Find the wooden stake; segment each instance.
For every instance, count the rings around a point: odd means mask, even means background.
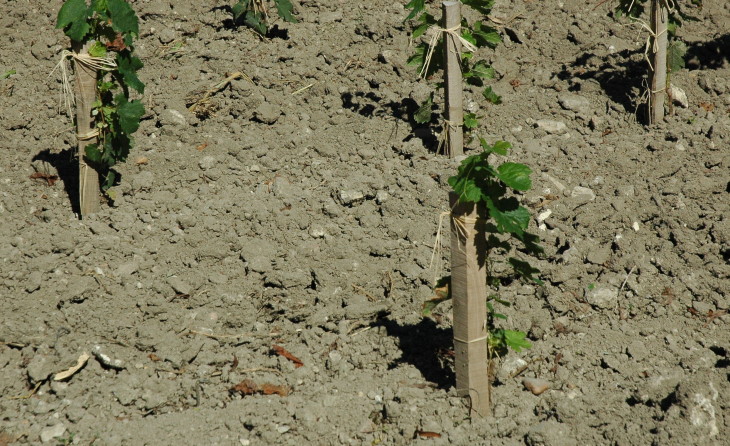
[[[451,226],[451,290],[453,302],[455,367],[457,395],[470,397],[471,415],[487,416],[490,412],[490,390],[488,372],[488,363],[486,315],[487,280],[486,257],[487,253],[484,229],[487,210],[472,203],[459,203],[457,194],[452,192],[449,196],[452,211]]]
[[[650,83],[651,87],[649,103],[649,124],[660,122],[664,119],[667,82],[667,78],[668,10],[664,0],[651,0],[651,13],[650,22],[653,35],[651,39],[652,43],[651,47],[652,55],[652,66],[650,74]]]
[[[75,85],[76,115],[79,168],[79,208],[81,218],[99,211],[100,207],[99,192],[99,176],[97,171],[86,163],[85,147],[98,141],[98,137],[89,137],[95,129],[94,120],[91,114],[93,104],[96,99],[97,70],[76,61],[74,63]],[[94,42],[88,42],[85,46],[80,42],[72,41],[72,49],[75,54],[88,54],[88,48]]]
[[[462,155],[463,151],[463,91],[461,67],[461,41],[447,31],[444,35],[445,43],[445,68],[444,72],[445,94],[448,143],[446,149],[451,158]],[[458,29],[461,22],[461,1],[443,1],[442,6],[445,29]]]

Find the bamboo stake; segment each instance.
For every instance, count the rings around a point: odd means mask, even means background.
[[[462,155],[463,151],[463,91],[461,67],[461,41],[452,34],[448,32],[444,34],[445,44],[445,65],[444,76],[446,109],[447,113],[446,122],[447,141],[446,150],[451,158]],[[458,34],[461,21],[461,1],[443,1],[442,6],[444,21],[444,28],[448,30],[455,29]]]
[[[85,155],[86,147],[98,141],[98,137],[94,135],[94,120],[91,114],[93,104],[96,99],[96,85],[98,71],[74,59],[75,87],[76,115],[76,128],[78,143],[79,177],[79,209],[81,218],[99,211],[100,207],[99,192],[99,176],[97,171],[87,163]],[[88,55],[88,48],[94,42],[87,42],[85,45],[81,42],[72,41],[72,50],[77,55]]]
[[[651,16],[650,20],[652,35],[652,65],[650,68],[650,82],[651,88],[649,102],[649,124],[660,122],[664,119],[665,110],[664,106],[666,98],[667,80],[667,48],[668,42],[667,29],[669,12],[667,7],[666,0],[651,0]]]
[[[477,207],[474,203],[459,203],[457,194],[452,192],[449,196],[452,211],[451,226],[451,289],[453,301],[455,369],[457,395],[470,397],[471,415],[488,416],[490,412],[490,390],[488,374],[487,323],[485,302],[487,297],[486,242],[484,227],[487,212],[481,205]]]

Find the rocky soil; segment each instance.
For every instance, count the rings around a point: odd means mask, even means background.
[[[74,213],[72,156],[75,140],[69,118],[58,107],[59,80],[50,74],[68,40],[54,26],[61,0],[3,2],[0,17],[0,72],[18,71],[0,83],[0,444],[158,445],[163,444],[271,445],[481,444],[504,445],[721,445],[730,433],[730,278],[730,3],[711,0],[678,32],[690,48],[687,67],[671,77],[688,97],[663,123],[646,127],[634,115],[643,93],[645,33],[639,25],[614,18],[609,4],[583,0],[553,2],[498,0],[492,14],[505,42],[495,50],[479,50],[498,72],[491,87],[503,97],[502,105],[487,104],[476,89],[464,93],[481,108],[483,137],[514,144],[510,157],[532,167],[535,188],[519,199],[545,221],[531,223],[547,252],[538,263],[545,286],[506,280],[501,297],[514,303],[503,326],[527,331],[534,347],[496,362],[492,418],[473,419],[454,389],[450,308],[445,304],[429,319],[419,315],[438,271],[429,268],[440,213],[448,209],[446,181],[459,164],[434,152],[434,128],[415,125],[409,116],[434,87],[404,64],[411,51],[404,2],[298,0],[296,25],[279,21],[265,40],[231,23],[230,1],[132,1],[141,21],[139,46],[147,112],[112,202],[96,215],[80,221]],[[215,95],[205,115],[189,113],[185,98],[237,71],[246,74]],[[545,379],[550,389],[537,396],[524,389],[523,378]],[[85,366],[63,382],[52,379],[86,355]],[[29,178],[36,170],[61,177],[55,182]],[[448,251],[436,267],[448,270]]]

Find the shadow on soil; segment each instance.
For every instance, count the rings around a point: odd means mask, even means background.
[[[73,213],[80,214],[79,203],[79,197],[78,190],[76,186],[78,182],[78,166],[75,158],[73,149],[67,149],[54,153],[49,149],[40,152],[33,157],[32,161],[42,161],[46,162],[52,166],[57,170],[59,178],[63,183],[65,191],[69,198]]]
[[[642,52],[623,50],[610,56],[597,67],[588,62],[596,60],[596,55],[592,53],[585,53],[579,56],[571,63],[565,66],[561,72],[557,73],[559,79],[572,82],[568,90],[575,92],[581,92],[581,83],[577,79],[584,81],[592,79],[596,80],[609,98],[623,107],[626,112],[634,112],[637,107],[635,93],[635,89],[643,90],[643,85],[646,81],[647,67],[645,60],[637,60],[636,56]]]
[[[233,17],[233,8],[229,5],[225,5],[223,6],[217,6],[210,9],[210,11],[222,11],[229,15],[229,18],[224,19],[221,23],[223,29],[229,29],[236,30],[242,27],[251,27],[245,23],[245,19],[241,16],[237,21]],[[279,25],[272,25],[263,37],[270,39],[278,38],[284,40],[289,40],[288,30],[280,28]]]
[[[341,99],[343,108],[350,110],[363,116],[369,118],[376,116],[391,116],[396,118],[396,123],[403,121],[409,125],[411,130],[404,142],[414,137],[419,138],[425,147],[429,148],[433,148],[437,147],[438,140],[434,132],[436,120],[426,125],[416,123],[413,117],[414,113],[418,110],[419,106],[413,99],[408,98],[404,98],[399,102],[391,101],[386,103],[382,103],[382,98],[372,92],[361,92],[351,93],[347,92],[341,94]]]
[[[634,93],[636,89],[643,91],[647,82],[648,68],[646,60],[638,57],[644,52],[639,50],[624,50],[602,59],[602,63],[597,67],[589,62],[595,61],[595,53],[585,53],[579,56],[571,63],[565,66],[558,76],[561,80],[571,81],[570,90],[576,92],[581,91],[581,84],[574,79],[586,80],[593,79],[597,80],[608,97],[613,101],[621,105],[626,112],[637,112],[639,117],[644,115],[643,104],[636,105],[638,99]],[[711,41],[687,43],[686,67],[691,70],[697,70],[718,69],[730,62],[730,34],[725,34]]]
[[[393,369],[402,364],[410,364],[416,367],[427,381],[432,383],[442,389],[447,389],[455,385],[455,375],[452,367],[447,361],[443,360],[444,352],[450,352],[453,347],[453,333],[452,329],[438,327],[432,319],[423,318],[417,325],[401,325],[391,319],[383,319],[378,323],[386,328],[388,335],[397,338],[402,352],[402,357],[389,364],[389,369]]]
[[[687,53],[686,54],[687,68],[692,70],[701,69],[716,69],[721,68],[730,62],[730,34],[725,34],[711,41],[688,43]]]

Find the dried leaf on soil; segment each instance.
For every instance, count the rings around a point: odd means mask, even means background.
[[[0,446],[8,446],[16,441],[16,438],[15,438],[4,432],[0,432]]]
[[[427,431],[423,431],[417,430],[414,434],[414,439],[417,439],[418,437],[423,438],[441,438],[441,434],[439,433]]]
[[[64,380],[72,376],[80,370],[87,363],[91,356],[88,353],[84,352],[79,357],[76,364],[64,371],[55,374],[53,380],[58,381]]]
[[[111,51],[120,52],[128,48],[124,42],[124,38],[121,33],[117,33],[116,37],[115,37],[114,41],[105,43],[106,48]]]
[[[282,347],[277,345],[273,345],[272,350],[279,355],[282,356],[291,361],[294,362],[296,368],[302,367],[304,365],[302,361],[298,358]]]
[[[30,176],[31,179],[41,179],[46,181],[49,186],[53,186],[58,179],[58,176],[40,172],[36,172],[31,175]]]
[[[435,288],[434,291],[434,296],[430,299],[424,302],[422,312],[423,315],[426,316],[430,315],[432,311],[438,304],[447,300],[451,299],[451,295],[449,289],[449,283],[446,283],[444,286]]]
[[[238,392],[243,396],[259,394],[268,395],[272,395],[287,396],[290,392],[289,387],[267,383],[259,385],[250,379],[246,379],[230,389],[230,392]]]

